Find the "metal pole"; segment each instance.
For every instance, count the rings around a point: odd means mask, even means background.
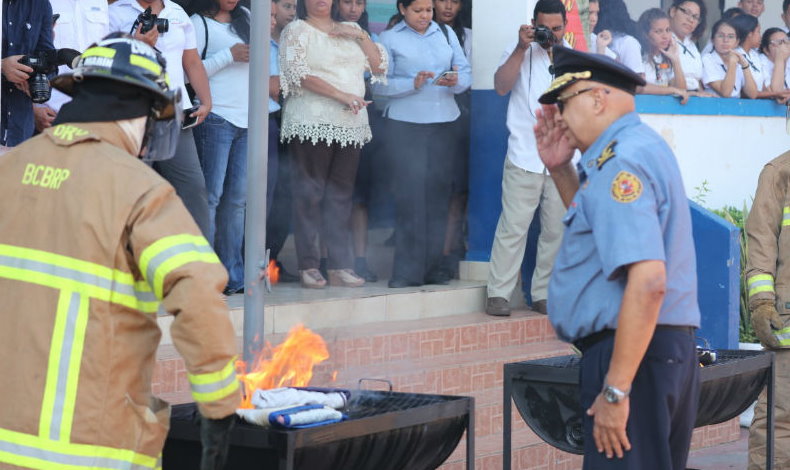
[[[266,254],[266,214],[268,139],[268,88],[271,24],[270,20],[271,2],[267,0],[259,0],[251,3],[250,81],[248,142],[247,163],[247,194],[245,236],[245,272],[243,358],[249,365],[263,345],[265,272],[268,260]]]

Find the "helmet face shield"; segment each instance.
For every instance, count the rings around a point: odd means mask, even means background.
[[[159,119],[158,114],[148,117],[146,138],[141,154],[141,158],[146,162],[152,162],[166,160],[173,157],[177,148],[182,128],[183,116],[181,101],[180,90],[177,90],[173,97],[174,111],[171,118]]]

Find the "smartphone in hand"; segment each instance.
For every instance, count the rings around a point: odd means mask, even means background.
[[[194,113],[199,109],[199,106],[194,106],[183,111],[182,129],[188,129],[194,127],[198,122],[198,116],[190,116]]]
[[[451,78],[457,75],[457,71],[453,70],[447,70],[449,71],[442,72],[439,76],[434,79],[433,84],[437,84],[442,78]]]

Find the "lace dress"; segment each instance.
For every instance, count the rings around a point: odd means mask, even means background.
[[[323,141],[328,144],[334,141],[344,147],[348,145],[361,146],[371,140],[371,132],[366,108],[355,115],[343,104],[333,99],[310,91],[301,86],[302,79],[309,75],[319,77],[341,91],[363,97],[365,93],[364,71],[372,71],[367,58],[360,46],[354,40],[332,37],[302,20],[295,20],[283,30],[280,48],[281,88],[285,98],[280,139],[285,143],[295,138],[316,143]],[[376,44],[381,55],[383,74],[370,77],[373,83],[386,80],[387,56],[382,45]],[[356,23],[344,23],[359,27]]]

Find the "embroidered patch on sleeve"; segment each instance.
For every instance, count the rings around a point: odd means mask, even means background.
[[[635,175],[626,171],[620,171],[615,177],[612,183],[611,190],[612,198],[616,201],[622,203],[629,203],[638,199],[641,195],[643,191],[643,185],[640,179]]]

